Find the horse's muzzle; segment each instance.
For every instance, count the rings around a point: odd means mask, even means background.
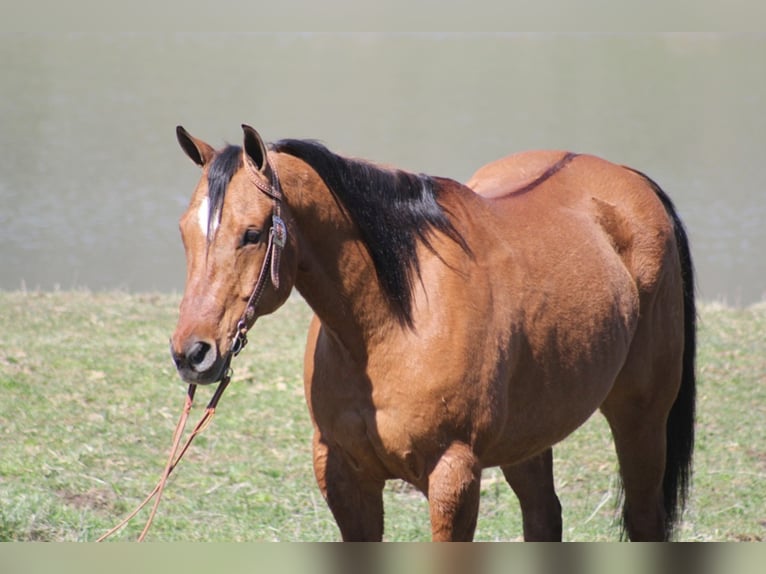
[[[189,384],[209,384],[217,382],[223,377],[226,362],[214,343],[196,339],[191,339],[186,343],[181,351],[175,349],[171,340],[170,349],[171,355],[179,375],[183,381]]]

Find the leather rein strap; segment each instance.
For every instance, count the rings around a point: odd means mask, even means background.
[[[232,373],[230,366],[232,358],[238,355],[247,343],[247,332],[254,325],[256,308],[263,294],[267,280],[270,278],[275,289],[279,289],[279,270],[281,254],[287,239],[287,228],[281,216],[281,204],[283,197],[275,167],[266,159],[271,178],[271,185],[267,186],[255,172],[251,165],[245,161],[251,181],[261,191],[273,199],[271,228],[270,228],[266,254],[259,275],[244,312],[237,324],[223,376],[207,406],[205,412],[180,449],[181,438],[193,403],[196,385],[189,385],[183,411],[174,432],[172,448],[163,473],[156,486],[137,508],[118,524],[96,540],[100,543],[123,527],[156,496],[155,502],[145,525],[138,539],[139,543],[144,540],[158,508],[164,488],[171,473],[185,454],[194,438],[206,428],[212,419],[218,402],[231,379]]]
[[[174,432],[172,447],[164,471],[155,487],[135,509],[119,523],[96,540],[100,543],[111,536],[123,527],[156,496],[155,501],[144,527],[137,540],[139,542],[143,542],[156,514],[165,486],[170,475],[185,454],[195,437],[205,429],[213,418],[217,404],[225,389],[230,381],[230,375],[226,373],[206,408],[205,412],[190,434],[182,447],[180,447],[180,442],[193,402],[194,395],[196,390],[196,385],[189,385],[183,411]]]

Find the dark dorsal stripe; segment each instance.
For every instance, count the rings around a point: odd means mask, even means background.
[[[552,165],[534,180],[526,185],[510,193],[512,195],[524,194],[536,188],[558,172],[571,161],[579,155],[568,151],[562,158]]]

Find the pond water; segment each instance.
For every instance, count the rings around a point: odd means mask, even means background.
[[[534,148],[556,148],[597,154],[648,173],[670,194],[689,230],[701,297],[743,306],[766,298],[766,177],[763,166],[766,155],[766,36],[711,35],[321,34],[94,34],[0,35],[0,60],[3,71],[0,115],[0,289],[73,287],[182,291],[185,265],[177,224],[200,174],[176,145],[174,129],[178,123],[215,146],[241,141],[240,123],[250,123],[268,140],[292,137],[320,139],[337,152],[465,181],[478,166],[511,152]]]

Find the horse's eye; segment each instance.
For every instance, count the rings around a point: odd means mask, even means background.
[[[245,232],[242,239],[242,246],[246,245],[258,243],[260,239],[261,235],[261,231],[257,229],[252,228],[248,228]]]

